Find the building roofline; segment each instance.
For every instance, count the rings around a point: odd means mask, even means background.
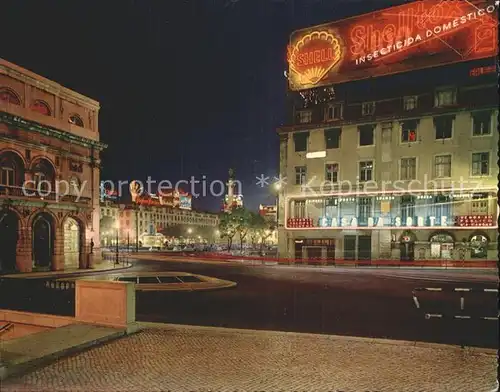
[[[0,74],[8,75],[53,94],[57,95],[69,101],[78,101],[79,103],[83,103],[94,109],[100,109],[100,105],[98,101],[65,87],[58,83],[44,77],[29,70],[12,63],[4,59],[0,58]]]

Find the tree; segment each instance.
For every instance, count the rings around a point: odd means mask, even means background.
[[[266,240],[270,237],[276,226],[275,222],[271,220],[265,218],[259,214],[254,214],[251,225],[252,229],[254,238],[260,239],[260,253],[262,253],[264,244]]]
[[[243,243],[249,231],[252,214],[250,211],[243,207],[237,207],[232,210],[232,216],[235,222],[236,226],[236,231],[239,235],[240,241],[240,251],[243,252]]]
[[[228,244],[228,251],[230,251],[232,246],[233,239],[237,232],[237,221],[234,217],[232,213],[226,213],[221,214],[219,224],[220,238],[227,238]]]

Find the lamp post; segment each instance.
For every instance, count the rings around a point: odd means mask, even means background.
[[[277,182],[273,184],[274,191],[276,192],[276,224],[278,228],[279,226],[279,196],[281,188],[282,187],[280,182]]]
[[[119,264],[119,228],[119,221],[117,221],[115,225],[116,229],[116,257],[115,264]]]
[[[130,230],[127,230],[127,253],[130,253]]]
[[[139,228],[138,217],[138,205],[135,201],[134,203],[135,215],[135,220],[136,240],[136,244],[135,249],[136,247],[136,253],[138,253],[139,249],[139,236],[138,232]]]

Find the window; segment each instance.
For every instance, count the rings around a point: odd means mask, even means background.
[[[304,185],[306,182],[307,168],[304,166],[298,166],[300,167],[295,167],[295,184],[298,185]]]
[[[435,95],[435,107],[443,107],[453,105],[457,104],[456,103],[456,90],[454,89],[444,89],[446,90],[437,91]]]
[[[75,114],[70,115],[68,122],[72,124],[80,127],[84,127],[84,125],[83,121],[79,115]]]
[[[15,176],[14,167],[5,165],[0,166],[0,185],[9,186],[14,186],[15,184],[15,180],[14,182]]]
[[[301,124],[306,123],[311,123],[312,121],[312,112],[310,111],[300,111],[299,114],[299,121]]]
[[[435,157],[435,165],[434,163],[435,171],[435,177],[438,178],[444,178],[451,177],[451,155],[441,155]]]
[[[363,116],[372,115],[375,113],[375,102],[365,102],[363,103],[362,104],[362,114]]]
[[[327,121],[338,120],[342,119],[343,109],[343,108],[342,104],[333,104],[328,106],[326,109],[326,119]]]
[[[308,132],[302,132],[298,133],[294,133],[293,135],[294,139],[295,152],[303,152],[307,151],[308,138],[309,134]]]
[[[298,218],[305,218],[306,216],[305,210],[306,206],[305,200],[295,200],[294,203],[294,213],[293,217]]]
[[[371,161],[364,161],[359,163],[359,177],[360,181],[371,181],[373,178],[373,162]]]
[[[417,108],[417,96],[407,96],[403,98],[403,100],[404,110],[407,111],[413,110]]]
[[[401,197],[401,217],[403,222],[406,222],[408,217],[414,218],[415,214],[415,200],[414,196],[409,195],[405,195]]]
[[[446,139],[450,139],[452,137],[452,133],[454,117],[452,116],[440,116],[434,118],[435,136],[436,140]]]
[[[48,104],[43,101],[39,100],[35,100],[32,104],[30,108],[31,108],[31,110],[35,111],[44,115],[50,116],[51,115],[51,111],[49,106],[48,105]]]
[[[338,163],[331,163],[325,165],[325,177],[326,181],[335,183],[338,182],[338,171],[339,167]]]
[[[365,125],[359,127],[359,145],[362,146],[373,145],[374,143],[374,126],[372,125]]]
[[[441,194],[434,197],[433,200],[434,203],[431,208],[433,216],[438,217],[447,216],[445,217],[450,217],[451,215],[451,205],[452,207],[451,201],[449,196]]]
[[[16,93],[12,90],[4,87],[5,88],[0,88],[0,101],[3,101],[7,103],[17,105],[21,105],[21,102],[19,98]]]
[[[325,143],[326,149],[336,149],[340,147],[340,142],[341,128],[334,128],[332,129],[328,129],[324,130]]]
[[[358,220],[360,224],[367,224],[368,222],[368,217],[372,216],[372,199],[370,198],[359,198],[358,200],[359,212],[358,216]]]
[[[472,175],[475,176],[488,175],[489,173],[489,152],[482,152],[478,153],[473,153],[472,156]]]
[[[483,215],[488,214],[488,195],[486,194],[473,194],[472,199],[473,199],[471,203],[471,214],[473,215],[477,215],[479,214]]]
[[[389,144],[391,143],[392,129],[392,122],[385,122],[381,124],[382,136],[381,134],[383,144]]]
[[[472,132],[473,136],[477,136],[490,135],[491,133],[491,112],[487,111],[488,112],[477,112],[472,114],[473,128]]]
[[[412,180],[416,179],[416,158],[402,158],[401,161],[400,179],[403,180]]]
[[[401,141],[410,143],[411,142],[416,142],[417,140],[417,127],[418,123],[417,120],[408,120],[400,123],[401,131]]]

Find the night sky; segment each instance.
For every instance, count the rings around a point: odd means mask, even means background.
[[[277,175],[279,150],[276,128],[284,122],[286,81],[283,72],[286,68],[286,47],[289,35],[295,29],[367,12],[409,1],[379,0],[65,0],[2,0],[2,23],[0,57],[26,68],[101,102],[100,121],[101,140],[110,146],[102,155],[103,163],[101,178],[107,180],[147,179],[176,181],[191,178],[226,181],[228,169],[234,167],[237,178],[243,182],[243,192],[246,205],[254,210],[261,203],[270,203],[274,200],[268,189],[255,186],[255,177],[263,174],[271,177]],[[195,207],[215,211],[220,209],[221,199],[208,196],[194,200]]]

